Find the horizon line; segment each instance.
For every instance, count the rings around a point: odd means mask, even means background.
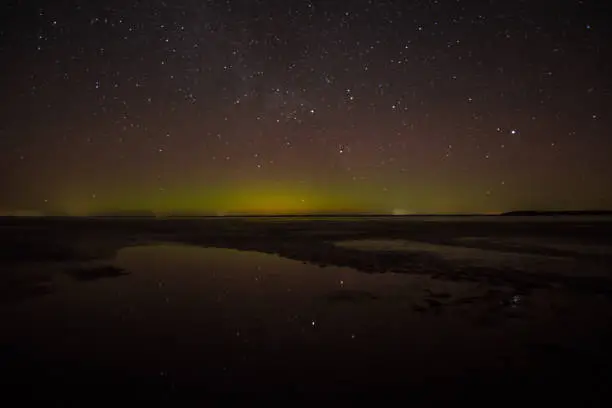
[[[283,213],[266,214],[256,213],[192,213],[186,212],[180,213],[158,213],[151,211],[131,211],[112,213],[97,213],[77,215],[52,213],[26,214],[12,213],[0,214],[0,218],[265,218],[336,217],[387,217],[391,218],[412,217],[434,217],[438,216],[453,217],[486,216],[502,216],[559,215],[612,215],[612,210],[512,210],[499,212],[471,212],[449,213],[402,213],[396,214],[385,212],[359,212]]]

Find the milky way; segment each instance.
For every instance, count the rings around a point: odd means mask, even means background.
[[[608,186],[612,169],[612,140],[610,114],[612,106],[610,5],[600,1],[219,1],[7,1],[0,6],[0,43],[2,102],[0,110],[0,213],[86,214],[99,212],[150,211],[169,213],[299,213],[326,212],[427,213],[494,212],[518,209],[612,209],[612,194]]]

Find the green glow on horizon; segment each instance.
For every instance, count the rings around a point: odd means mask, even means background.
[[[304,181],[296,182],[292,180],[230,180],[220,178],[214,181],[192,178],[183,178],[160,189],[154,180],[143,179],[141,183],[126,179],[117,179],[94,187],[82,181],[69,182],[65,179],[43,186],[48,200],[39,206],[8,208],[0,208],[0,212],[63,214],[79,216],[96,214],[151,213],[162,215],[222,215],[231,214],[254,215],[277,215],[335,213],[401,214],[423,214],[498,213],[519,209],[548,209],[552,208],[532,199],[533,191],[506,190],[486,195],[487,185],[458,177],[441,182],[431,175],[424,174],[409,181],[401,180],[396,176],[379,177],[355,182],[339,179]],[[577,195],[576,203],[568,202],[565,207],[554,205],[554,209],[589,207],[580,203]]]
[[[99,213],[150,211],[159,214],[185,213],[200,214],[249,214],[260,215],[324,213],[385,212],[384,207],[374,199],[372,194],[363,196],[362,192],[350,191],[340,186],[328,188],[324,190],[311,188],[305,186],[291,187],[280,185],[265,184],[251,185],[242,186],[235,185],[219,187],[211,186],[200,189],[170,189],[166,191],[124,193],[106,197],[100,195],[94,199],[86,196],[80,199],[68,197],[62,200],[59,206],[63,212],[73,215],[85,215]]]

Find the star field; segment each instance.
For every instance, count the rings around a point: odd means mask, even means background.
[[[612,170],[610,25],[610,7],[599,1],[267,1],[150,1],[127,2],[11,1],[2,4],[0,42],[2,101],[0,116],[0,212],[25,211],[76,214],[122,211],[220,213],[235,212],[258,213],[358,212],[409,213],[497,212],[518,209],[612,209],[612,195],[607,188]]]

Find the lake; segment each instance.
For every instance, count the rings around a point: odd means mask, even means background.
[[[465,372],[494,373],[552,372],[549,361],[533,362],[533,353],[538,347],[550,349],[550,353],[580,347],[595,338],[603,327],[600,319],[584,322],[585,312],[605,299],[589,299],[542,289],[527,295],[474,282],[447,282],[424,276],[395,273],[367,274],[349,268],[317,266],[262,253],[171,244],[122,248],[111,263],[126,274],[96,279],[76,280],[64,275],[54,275],[55,293],[3,306],[3,342],[18,376],[29,376],[33,366],[37,371],[37,387],[62,393],[61,383],[77,384],[88,389],[96,388],[91,379],[131,390],[154,387],[154,393],[165,399],[194,388],[206,394],[278,392],[311,394],[354,390],[364,387],[391,391],[401,389],[428,390],[432,384],[457,383]],[[98,267],[101,262],[82,263],[80,268]],[[584,329],[577,332],[569,321]]]
[[[506,396],[539,395],[565,403],[573,397],[579,405],[607,400],[612,370],[612,223],[585,218],[573,221],[509,221],[501,217],[448,220],[388,218],[252,219],[222,217],[213,219],[54,219],[0,220],[0,366],[5,381],[0,390],[25,402],[63,404],[124,401],[174,404],[213,401],[298,398],[302,401],[325,397],[362,401],[366,397],[398,399],[413,406],[483,399],[492,392]]]

